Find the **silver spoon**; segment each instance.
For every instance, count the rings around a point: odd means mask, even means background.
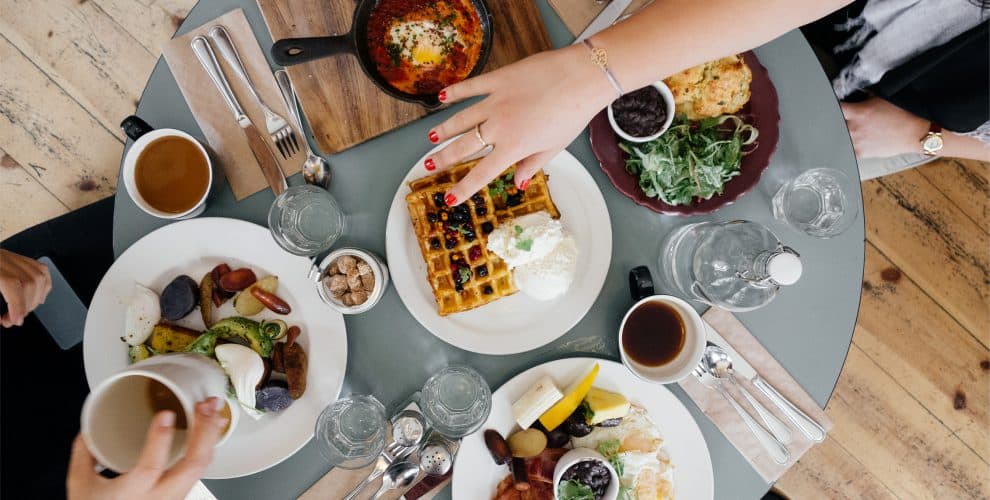
[[[412,484],[420,473],[420,465],[412,462],[400,462],[390,466],[385,472],[382,478],[382,485],[372,498],[372,500],[379,500],[386,491],[404,488]]]
[[[706,371],[715,379],[715,388],[734,409],[757,439],[769,453],[771,458],[778,464],[786,464],[790,458],[787,448],[749,415],[736,401],[724,386],[724,380],[728,377],[727,370],[731,367],[731,363],[719,353],[720,349],[716,346],[707,346],[705,350],[702,362]]]
[[[306,183],[328,189],[331,179],[330,167],[327,161],[314,153],[304,135],[303,143],[306,147],[307,158],[303,166],[303,176]],[[274,74],[294,127],[303,134],[296,95],[285,70],[277,70]]]
[[[760,417],[767,429],[782,443],[786,445],[791,442],[791,433],[784,423],[771,413],[758,401],[754,398],[747,388],[740,384],[736,378],[735,373],[732,367],[732,360],[730,354],[717,344],[709,343],[708,346],[712,351],[711,356],[718,360],[716,368],[720,373],[720,378],[723,376],[729,380],[733,385],[739,389],[750,405]]]

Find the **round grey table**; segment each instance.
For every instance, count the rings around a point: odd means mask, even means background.
[[[507,356],[478,355],[447,345],[420,326],[406,310],[393,287],[371,312],[346,318],[349,357],[343,393],[372,393],[387,405],[397,405],[420,387],[429,375],[450,362],[465,363],[479,369],[494,389],[524,369],[550,360],[582,354],[618,360],[616,336],[621,317],[631,303],[626,276],[630,268],[646,263],[656,276],[658,246],[664,234],[685,223],[711,219],[748,219],[762,222],[802,255],[806,267],[802,279],[767,307],[738,316],[822,407],[831,395],[848,350],[858,310],[864,258],[863,218],[838,238],[817,241],[774,220],[769,209],[773,188],[804,169],[825,166],[841,169],[852,178],[858,178],[857,165],[842,115],[830,86],[813,53],[801,34],[795,31],[755,50],[776,85],[780,101],[780,145],[758,187],[710,217],[685,218],[661,216],[638,206],[615,190],[598,166],[584,133],[567,148],[588,168],[605,197],[613,225],[613,252],[610,269],[598,300],[579,324],[552,344],[524,353]],[[385,255],[385,219],[391,199],[409,167],[430,148],[427,132],[462,106],[455,106],[328,158],[335,175],[331,190],[347,214],[349,231],[338,244],[361,247]],[[312,441],[291,458],[263,472],[237,479],[205,481],[220,499],[267,499],[296,498],[329,470]],[[691,411],[705,435],[714,466],[716,498],[759,498],[770,488],[676,385],[670,387]],[[177,128],[203,138],[163,58],[152,73],[136,112],[154,126]],[[141,212],[118,184],[114,221],[114,249],[117,256],[145,234],[167,223]],[[248,0],[214,0],[199,2],[176,33],[181,34],[235,8],[243,8],[265,52],[272,42],[255,2]],[[274,198],[268,189],[237,203],[226,186],[210,202],[204,216],[233,217],[265,225],[267,211]],[[537,1],[554,46],[564,46],[573,39],[545,0]],[[289,179],[290,185],[302,184],[301,175]],[[859,191],[854,200],[862,208]]]

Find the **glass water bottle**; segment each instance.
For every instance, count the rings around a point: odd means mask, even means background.
[[[731,311],[748,311],[760,308],[772,301],[782,287],[796,283],[801,276],[802,266],[798,253],[785,245],[767,228],[756,222],[738,220],[723,222],[704,222],[687,225],[670,234],[663,242],[659,261],[660,279],[677,295]]]

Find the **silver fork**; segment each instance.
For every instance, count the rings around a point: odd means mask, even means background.
[[[745,424],[767,451],[772,459],[779,464],[785,464],[791,459],[786,447],[763,427],[752,418],[746,410],[742,408],[739,404],[723,385],[721,380],[710,375],[704,359],[693,369],[693,374],[705,386],[716,390],[733,408],[742,419]],[[709,374],[709,378],[704,377]]]
[[[208,35],[219,50],[225,60],[244,83],[254,98],[259,104],[265,116],[266,127],[268,133],[282,155],[286,159],[296,154],[300,149],[293,129],[285,119],[273,111],[264,102],[256,90],[242,63],[238,53],[231,40],[225,28],[219,24],[210,29]]]

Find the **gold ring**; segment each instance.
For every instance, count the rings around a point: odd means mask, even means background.
[[[480,128],[482,124],[477,124],[474,131],[475,136],[481,144],[483,149],[490,147],[491,145],[486,142],[482,136]]]

